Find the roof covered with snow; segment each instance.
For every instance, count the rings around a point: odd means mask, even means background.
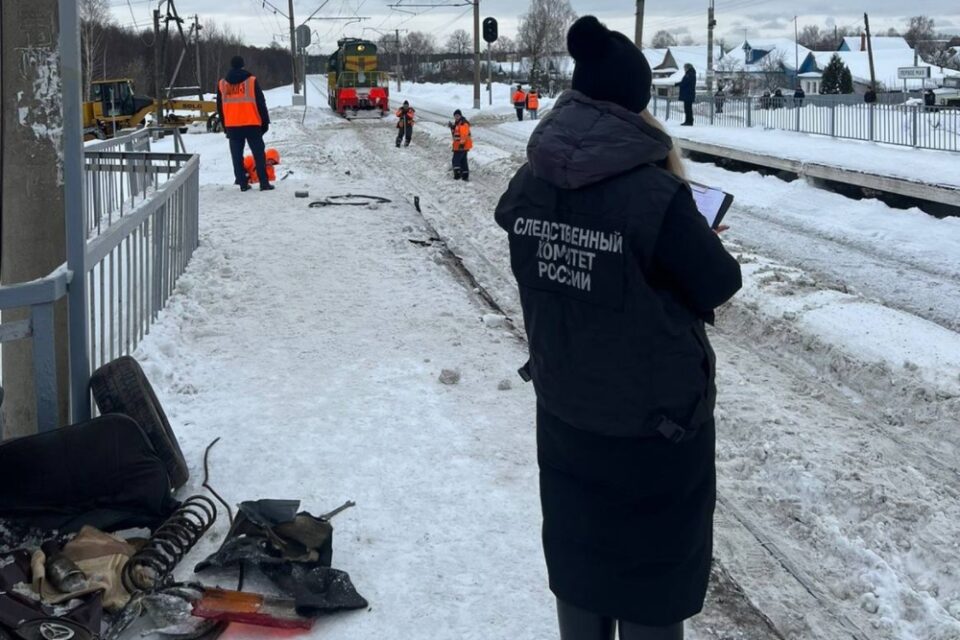
[[[902,36],[871,36],[871,47],[875,52],[883,50],[907,50],[912,51],[911,47]],[[865,35],[844,37],[842,42],[839,47],[839,51],[866,51],[867,48]]]
[[[728,52],[728,64],[735,64],[747,71],[758,70],[770,61],[779,58],[786,69],[795,70],[797,59],[801,68],[804,61],[812,51],[806,47],[797,44],[792,40],[785,38],[773,38],[762,40],[745,40]]]

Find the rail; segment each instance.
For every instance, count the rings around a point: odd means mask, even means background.
[[[921,148],[956,152],[960,151],[960,107],[951,107],[901,104],[859,103],[853,104],[820,96],[798,99],[791,97],[715,97],[699,96],[693,106],[694,124],[736,127],[759,127]],[[655,116],[664,120],[684,118],[684,108],[680,101],[655,96],[650,107]]]

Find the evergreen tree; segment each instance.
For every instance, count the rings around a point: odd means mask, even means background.
[[[836,94],[841,92],[841,86],[843,71],[847,69],[839,55],[834,54],[831,58],[823,73],[821,89],[821,93],[828,94]]]
[[[848,67],[844,65],[841,74],[839,92],[845,94],[850,94],[854,92],[854,89],[852,75]]]

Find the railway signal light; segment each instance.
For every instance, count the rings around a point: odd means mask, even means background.
[[[498,23],[496,19],[492,17],[489,17],[484,19],[482,27],[483,38],[485,42],[492,43],[498,40]]]

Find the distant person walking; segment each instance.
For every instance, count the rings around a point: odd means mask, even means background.
[[[398,149],[403,141],[405,147],[410,145],[414,125],[415,111],[409,104],[409,102],[405,100],[400,108],[395,112],[398,119],[397,126],[398,131],[396,141],[396,146]]]
[[[571,27],[566,40],[575,64],[571,91],[564,92],[530,138],[526,159],[497,205],[494,219],[508,233],[511,267],[518,284],[530,359],[522,369],[532,380],[536,397],[536,431],[543,543],[550,589],[556,595],[560,640],[612,640],[618,630],[620,640],[683,640],[683,621],[701,611],[710,576],[716,491],[714,402],[716,360],[705,330],[715,311],[741,287],[741,269],[697,209],[676,147],[648,110],[653,72],[640,50],[623,34],[609,30],[592,16],[584,16]],[[557,637],[541,628],[530,633],[537,638]]]
[[[783,108],[785,100],[781,89],[777,88],[774,93],[772,98],[773,108],[778,109]]]
[[[523,89],[522,85],[517,85],[517,89],[513,92],[512,101],[516,110],[518,121],[523,121],[524,111],[526,107],[526,94]]]
[[[453,176],[455,180],[469,181],[470,170],[469,172],[468,153],[473,147],[470,124],[462,115],[459,109],[454,112],[454,121],[448,124],[452,134],[452,144],[453,156],[452,160],[453,170]]]
[[[217,95],[217,109],[229,141],[236,183],[240,186],[241,191],[248,191],[250,187],[244,165],[244,147],[248,145],[254,159],[261,192],[276,188],[268,180],[263,136],[269,129],[270,119],[263,92],[255,76],[243,68],[245,64],[242,57],[236,56],[231,59],[230,68],[224,78],[219,81]]]
[[[539,98],[538,93],[536,89],[531,88],[531,89],[526,98],[526,109],[529,111],[531,120],[538,120]]]
[[[685,119],[681,126],[693,126],[694,122],[693,117],[693,107],[696,97],[696,89],[697,75],[695,69],[690,63],[684,65],[685,72],[682,80],[678,83],[679,89],[679,98],[684,106]]]
[[[715,113],[718,115],[723,113],[723,108],[725,100],[725,93],[722,85],[719,85],[714,97],[715,109]]]

